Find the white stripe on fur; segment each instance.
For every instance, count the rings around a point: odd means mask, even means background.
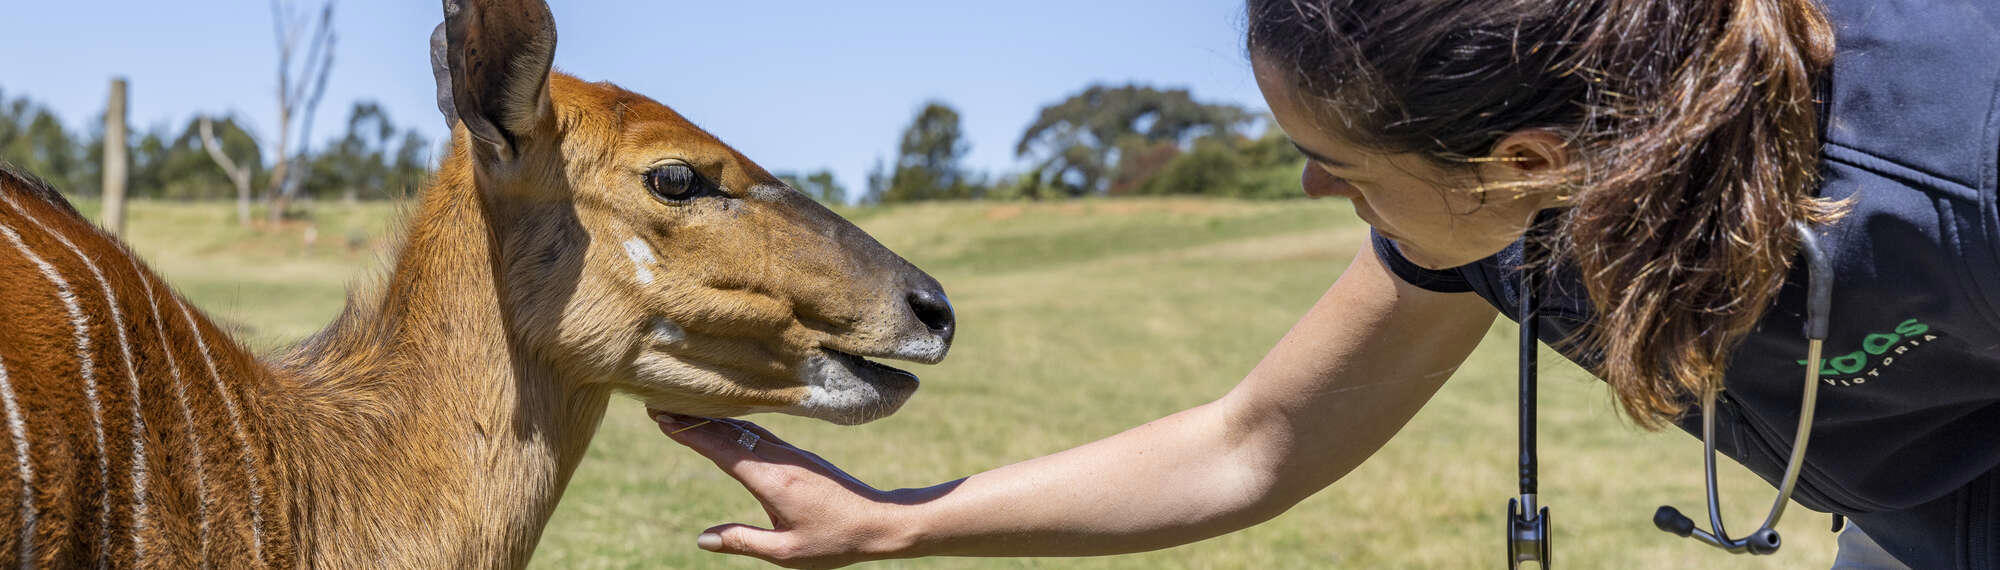
[[[3,403],[17,458],[17,471],[22,484],[21,506],[21,526],[18,530],[17,554],[22,568],[34,568],[34,539],[37,520],[37,510],[34,503],[35,491],[34,474],[29,455],[29,446],[26,426],[3,362],[0,362],[0,403]],[[11,229],[0,226],[0,230],[12,233]]]
[[[24,256],[40,270],[57,288],[58,297],[68,311],[75,331],[79,369],[85,382],[85,391],[90,407],[95,438],[100,482],[109,483],[108,462],[103,425],[101,404],[98,399],[94,360],[90,346],[88,316],[83,313],[70,284],[57,271],[55,267],[32,251],[12,228],[0,226],[0,233],[4,233]],[[99,501],[100,553],[108,553],[109,533],[101,530],[108,529],[110,501]],[[0,199],[13,207],[14,203],[5,193],[0,193]]]
[[[44,232],[54,237],[79,259],[97,281],[106,300],[129,380],[132,402],[130,443],[134,452],[131,460],[133,503],[131,538],[137,560],[147,560],[143,540],[149,509],[147,492],[148,468],[144,443],[147,430],[141,407],[142,392],[124,319],[115,293],[104,273],[75,243],[62,233],[22,211],[23,215]]]
[[[219,370],[214,363],[212,355],[198,324],[193,318],[192,312],[184,301],[176,300],[180,310],[192,332],[209,371],[218,394],[222,398],[234,428],[234,435],[243,453],[241,460],[248,481],[253,533],[253,551],[260,566],[265,563],[262,534],[263,526],[261,485],[252,448],[242,421],[240,410],[220,376]]]
[[[143,286],[157,334],[161,340],[161,353],[165,358],[174,386],[176,397],[186,424],[189,447],[189,461],[193,467],[198,511],[198,522],[200,545],[200,559],[205,565],[209,557],[209,536],[210,524],[208,487],[206,483],[204,451],[186,392],[185,383],[178,364],[157,303],[157,294],[147,273],[138,263],[136,255],[126,250],[127,259]]]

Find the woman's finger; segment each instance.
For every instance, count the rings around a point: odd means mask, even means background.
[[[774,562],[780,562],[789,558],[791,553],[781,546],[788,542],[784,533],[741,524],[732,523],[713,527],[702,532],[697,538],[696,543],[699,548],[712,552],[751,556]]]
[[[763,438],[731,424],[705,419],[682,416],[660,416],[656,418],[662,431],[671,439],[688,447],[712,461],[725,472],[741,480],[763,466],[769,465],[770,461],[756,452]]]

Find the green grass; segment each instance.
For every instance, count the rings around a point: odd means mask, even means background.
[[[1338,275],[1366,231],[1342,203],[1148,200],[1019,204],[934,204],[848,212],[860,225],[944,282],[957,307],[962,331],[948,363],[919,369],[926,385],[900,414],[866,426],[844,428],[788,417],[756,419],[882,488],[927,485],[1084,443],[1218,396],[1232,386]],[[1499,566],[1505,502],[1512,495],[1514,444],[1513,333],[1498,325],[1477,353],[1406,430],[1358,471],[1271,522],[1224,537],[1155,553],[1091,559],[945,559],[885,563],[884,568],[1446,568]],[[1730,556],[1654,530],[1649,519],[1657,505],[1672,503],[1703,519],[1699,442],[1683,435],[1642,433],[1618,417],[1603,385],[1546,353],[1542,429],[1544,502],[1553,509],[1555,558],[1567,568],[1792,568],[1829,566],[1834,547],[1825,516],[1794,508],[1782,528],[1788,547],[1773,557]],[[395,207],[312,205],[318,241],[307,247],[302,224],[271,233],[237,229],[227,205],[135,204],[130,239],[178,287],[261,349],[309,334],[339,311],[345,286],[383,265],[379,252]],[[753,567],[752,561],[711,555],[693,548],[693,536],[708,525],[734,521],[764,524],[756,502],[706,461],[661,437],[636,403],[620,400],[614,406],[546,533],[535,562],[544,568]],[[1738,533],[1761,517],[1774,491],[1733,464],[1723,473],[1728,515]]]

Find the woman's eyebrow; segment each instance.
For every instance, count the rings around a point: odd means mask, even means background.
[[[1348,163],[1330,158],[1322,154],[1307,148],[1295,141],[1289,141],[1295,149],[1310,159],[1330,167],[1351,169],[1355,167]]]

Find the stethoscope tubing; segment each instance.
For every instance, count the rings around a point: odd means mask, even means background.
[[[1804,461],[1816,408],[1823,345],[1830,328],[1832,267],[1809,224],[1794,223],[1808,267],[1807,313],[1803,329],[1808,345],[1799,421],[1777,497],[1757,530],[1741,538],[1730,538],[1722,520],[1716,473],[1715,426],[1718,399],[1723,389],[1719,384],[1705,391],[1702,396],[1704,468],[1710,529],[1701,529],[1672,506],[1661,506],[1653,520],[1660,529],[1678,535],[1687,536],[1732,553],[1771,554],[1781,546],[1781,538],[1775,529],[1793,495]],[[1525,561],[1537,562],[1544,570],[1550,566],[1546,506],[1536,510],[1538,460],[1535,443],[1536,353],[1538,334],[1535,268],[1529,265],[1536,239],[1531,236],[1524,241],[1524,264],[1520,279],[1520,458],[1520,506],[1510,500],[1509,517],[1509,568]]]
[[[1702,542],[1733,553],[1772,554],[1781,546],[1781,538],[1775,529],[1795,491],[1810,441],[1811,429],[1816,410],[1823,344],[1830,328],[1831,290],[1831,262],[1819,245],[1817,235],[1806,223],[1794,223],[1808,267],[1808,291],[1806,317],[1802,332],[1808,342],[1799,419],[1785,471],[1779,485],[1779,492],[1762,524],[1753,532],[1741,538],[1730,538],[1723,524],[1716,481],[1715,418],[1719,413],[1716,400],[1724,388],[1715,386],[1703,394],[1703,432],[1707,502],[1712,530],[1701,530],[1671,506],[1663,506],[1655,513],[1655,524],[1665,531],[1694,538]]]
[[[1518,374],[1519,380],[1519,497],[1509,501],[1508,532],[1508,566],[1515,569],[1520,562],[1534,562],[1544,569],[1549,567],[1551,558],[1549,512],[1547,507],[1539,505],[1538,490],[1537,411],[1537,388],[1539,325],[1536,315],[1539,311],[1536,270],[1531,264],[1538,256],[1540,239],[1532,230],[1523,242],[1523,261],[1517,293],[1519,334]]]

